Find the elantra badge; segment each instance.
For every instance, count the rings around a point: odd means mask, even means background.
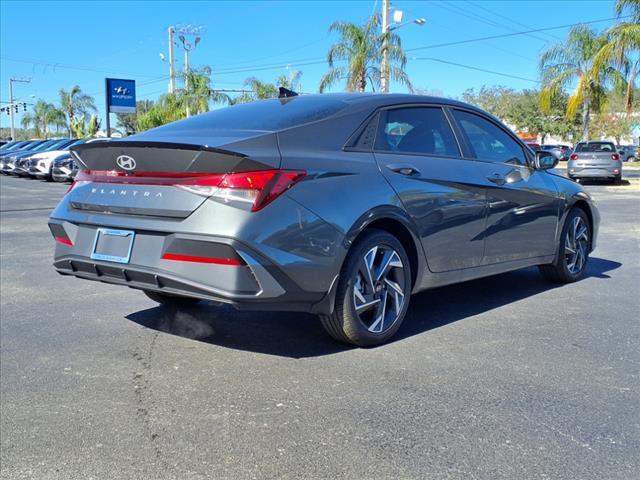
[[[116,162],[118,166],[125,170],[130,171],[135,169],[136,167],[136,163],[135,159],[129,156],[125,155],[122,155],[117,157]]]

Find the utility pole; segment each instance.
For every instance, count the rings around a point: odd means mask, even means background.
[[[14,82],[25,83],[30,83],[32,79],[18,78],[10,78],[9,83],[9,100],[10,116],[11,136],[12,140],[15,140],[14,113],[14,108],[13,85]]]
[[[189,92],[189,75],[190,71],[189,60],[189,55],[190,49],[185,48],[185,59],[184,63],[185,75],[185,91]],[[189,102],[187,99],[186,108],[186,117],[189,118],[190,116],[190,109]]]
[[[169,93],[174,93],[176,88],[174,50],[174,36],[175,30],[173,25],[168,28],[169,40]]]
[[[185,90],[187,94],[186,112],[186,116],[190,117],[190,107],[189,105],[190,95],[188,91],[189,87],[189,76],[190,70],[189,59],[190,51],[194,49],[199,43],[201,40],[201,35],[205,27],[203,26],[184,25],[180,26],[174,27],[174,33],[177,33],[181,45],[185,52],[184,70],[185,78]]]
[[[381,75],[381,89],[383,93],[389,93],[389,86],[388,43],[387,35],[389,31],[389,24],[390,4],[389,0],[383,0],[382,5],[382,33],[383,37],[382,54],[382,62],[380,71]]]

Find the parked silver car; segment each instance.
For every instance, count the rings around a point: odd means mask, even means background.
[[[567,168],[569,178],[574,179],[608,179],[612,180],[617,184],[621,184],[622,174],[622,161],[614,143],[605,141],[590,141],[586,142],[581,142],[576,145],[574,152],[570,157]]]
[[[75,177],[78,171],[78,168],[70,153],[65,153],[55,158],[53,161],[51,175],[54,182],[63,182],[72,181]]]

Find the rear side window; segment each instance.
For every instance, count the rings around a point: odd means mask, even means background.
[[[459,149],[451,128],[441,108],[435,107],[409,107],[383,111],[374,148],[379,151],[399,152],[441,156],[460,156]]]
[[[520,144],[501,128],[481,116],[468,112],[455,109],[453,114],[467,138],[470,146],[477,159],[501,163],[508,163],[522,165],[526,165],[527,163],[524,151]]]
[[[616,151],[614,144],[609,142],[590,142],[588,143],[579,143],[576,148],[576,152],[605,152],[612,153]]]

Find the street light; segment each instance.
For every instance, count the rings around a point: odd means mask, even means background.
[[[184,67],[185,75],[185,89],[188,89],[188,76],[190,72],[189,57],[190,52],[201,42],[201,35],[204,31],[206,27],[202,25],[197,26],[189,25],[178,25],[180,26],[171,27],[172,34],[178,34],[179,44],[176,41],[176,45],[182,47],[185,53]],[[186,116],[189,117],[190,113],[189,103],[187,101],[186,112]],[[193,43],[190,42],[188,37],[194,37]],[[172,58],[172,51],[170,51],[170,58]]]
[[[388,28],[389,31],[392,31],[407,25],[410,24],[414,23],[419,26],[423,26],[426,22],[426,18],[418,18],[411,21],[406,22],[392,25],[391,24]]]
[[[389,93],[389,74],[387,36],[386,34],[391,31],[396,30],[406,25],[414,23],[419,26],[423,26],[426,22],[426,19],[421,17],[407,22],[402,23],[404,12],[397,9],[393,11],[393,20],[394,24],[389,25],[390,4],[389,0],[383,0],[382,23],[383,47],[383,56],[381,66],[381,90],[385,93]]]
[[[15,100],[13,96],[13,83],[30,83],[32,79],[28,78],[10,78],[9,83],[10,117],[11,135],[11,139],[15,140],[14,115],[13,105]]]

